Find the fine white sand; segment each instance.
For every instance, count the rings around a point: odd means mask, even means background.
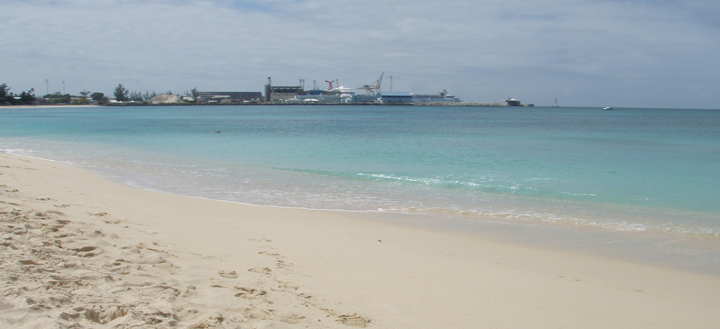
[[[717,328],[720,324],[720,277],[617,261],[579,254],[485,241],[476,237],[390,225],[348,213],[257,207],[178,196],[136,189],[104,181],[87,172],[53,162],[0,154],[0,327],[47,328],[339,328],[358,327],[381,328]]]

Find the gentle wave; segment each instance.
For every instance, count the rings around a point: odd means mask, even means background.
[[[685,111],[621,111],[600,117],[582,109],[538,109],[512,111],[465,109],[423,109],[401,112],[373,108],[289,107],[221,107],[212,109],[178,108],[67,109],[60,112],[45,110],[3,112],[3,133],[0,145],[7,152],[55,160],[86,168],[118,182],[141,182],[141,187],[191,196],[261,205],[354,211],[397,211],[481,220],[494,220],[597,228],[633,232],[657,232],[715,237],[720,227],[720,208],[713,196],[720,185],[716,173],[719,116],[713,113]]]
[[[385,174],[358,173],[354,175],[319,171],[278,169],[249,166],[223,167],[213,163],[197,163],[181,164],[168,159],[126,158],[99,151],[90,156],[66,156],[58,158],[41,151],[27,148],[2,148],[6,153],[59,161],[98,173],[112,180],[140,188],[197,197],[248,204],[307,209],[371,212],[377,211],[407,213],[474,220],[584,227],[615,231],[660,233],[705,238],[719,238],[720,232],[714,225],[714,215],[673,210],[544,199],[533,196],[512,194],[513,189],[502,186],[484,186],[478,183],[432,178],[417,178]],[[507,194],[491,192],[504,188]]]

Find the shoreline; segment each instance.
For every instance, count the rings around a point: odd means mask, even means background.
[[[398,213],[367,213],[366,218],[398,225],[467,236],[499,243],[564,252],[568,251],[577,254],[608,259],[616,261],[633,263],[711,275],[720,275],[720,253],[717,239],[642,231],[619,231],[593,227],[544,223],[509,222],[501,219],[482,221],[458,218],[439,218],[431,215]]]
[[[74,107],[85,108],[98,107],[102,107],[102,105],[84,105],[62,104],[55,104],[53,105],[0,105],[0,109],[5,109],[28,108],[53,108]]]
[[[50,161],[0,154],[0,207],[3,240],[0,272],[5,279],[0,288],[0,323],[20,327],[70,325],[213,327],[249,326],[331,328],[365,327],[376,328],[578,327],[587,328],[713,328],[719,321],[720,276],[682,271],[545,248],[492,241],[475,236],[427,230],[367,219],[372,215],[253,206],[153,192],[112,183],[87,172]]]
[[[120,103],[101,105],[94,104],[86,105],[61,104],[47,105],[0,105],[0,109],[23,108],[44,108],[67,107],[115,107],[138,106],[147,106],[151,107],[164,106],[262,106],[290,106],[294,105],[305,106],[391,106],[395,107],[404,106],[425,106],[468,107],[508,107],[512,108],[527,107],[534,107],[534,104],[524,104],[516,106],[509,106],[502,103],[476,102],[430,102],[408,103],[385,103],[333,103],[329,102],[315,103],[292,103],[270,102],[251,102],[249,103],[207,104],[183,103],[161,103],[157,104],[145,103],[140,104],[130,103]]]
[[[672,232],[660,232],[641,230],[620,230],[597,226],[549,222],[517,221],[499,217],[489,217],[479,220],[460,215],[448,216],[418,212],[337,209],[329,208],[310,208],[299,206],[259,204],[171,192],[138,184],[124,184],[122,179],[115,179],[106,172],[97,171],[75,164],[39,157],[6,153],[10,155],[58,163],[83,170],[112,183],[157,193],[169,194],[179,197],[235,204],[241,206],[303,211],[316,211],[341,214],[366,220],[428,230],[468,236],[506,244],[563,251],[572,251],[580,254],[654,266],[672,268],[678,270],[714,275],[720,275],[720,240],[715,236],[701,236],[694,234],[683,235]]]

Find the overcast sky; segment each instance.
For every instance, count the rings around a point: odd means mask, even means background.
[[[720,0],[545,0],[462,1],[394,0],[335,1],[325,0],[149,0],[0,0],[0,83],[7,83],[15,93],[35,87],[36,95],[45,95],[47,78],[50,93],[60,91],[75,94],[85,90],[110,94],[120,82],[130,91],[183,92],[196,87],[202,91],[261,91],[269,76],[275,85],[296,85],[301,78],[310,89],[314,80],[325,89],[325,80],[337,80],[354,89],[373,82],[384,72],[382,90],[389,90],[391,74],[393,90],[434,93],[444,89],[468,102],[497,102],[509,96],[540,106],[553,104],[556,97],[561,106],[594,106],[700,108],[720,109]]]

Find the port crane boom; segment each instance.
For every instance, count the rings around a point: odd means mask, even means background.
[[[369,95],[374,94],[380,91],[381,89],[381,85],[384,74],[384,72],[383,72],[378,80],[369,85],[364,85],[361,87],[356,89],[362,89],[366,90],[366,95]]]

